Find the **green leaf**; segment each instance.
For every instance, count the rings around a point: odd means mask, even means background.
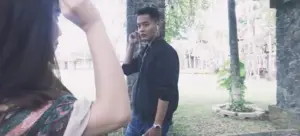
[[[217,73],[218,77],[223,77],[230,74],[227,73],[229,72],[225,70],[221,70]]]
[[[246,74],[245,66],[244,63],[240,62],[240,76],[245,76]]]
[[[171,0],[167,2],[166,7],[166,20],[165,39],[169,42],[173,39],[184,39],[183,34],[193,23],[194,25],[194,21],[199,4],[198,5],[198,0]]]

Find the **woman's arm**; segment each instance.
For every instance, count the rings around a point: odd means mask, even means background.
[[[88,135],[101,134],[106,133],[119,128],[127,124],[130,119],[130,104],[129,97],[125,80],[120,64],[116,56],[110,41],[105,30],[102,20],[96,23],[86,32],[88,41],[92,55],[94,67],[95,80],[96,86],[96,100],[91,109],[91,114],[90,119],[86,133]]]
[[[96,93],[96,99],[91,108],[89,121],[87,127],[85,131],[85,135],[89,136],[98,135],[104,134],[120,128],[128,123],[130,119],[131,114],[129,97],[125,80],[121,67],[107,34],[102,20],[97,10],[91,2],[90,0],[60,0],[60,4],[61,10],[66,18],[67,18],[82,29],[86,34],[89,46],[92,56],[94,66],[94,70]]]

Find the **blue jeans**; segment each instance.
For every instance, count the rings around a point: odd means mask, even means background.
[[[135,115],[134,116],[133,114],[132,119],[127,128],[125,134],[125,136],[141,136],[146,133],[146,131],[150,129],[153,125],[153,124],[145,122],[146,121],[141,120],[141,118]],[[162,130],[162,136],[167,136],[168,131],[171,123],[165,123],[164,125],[163,123]]]

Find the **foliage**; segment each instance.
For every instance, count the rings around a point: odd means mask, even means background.
[[[230,72],[230,61],[226,61],[225,63],[220,69],[217,74],[218,74],[219,79],[218,82],[220,86],[221,87],[227,90],[231,90],[231,80],[232,80]],[[246,76],[245,66],[244,63],[240,62],[240,70],[241,80],[242,88],[240,89],[244,90],[246,89],[246,85],[245,87],[244,83]]]
[[[241,50],[242,55],[245,56],[246,54],[253,53],[253,51],[249,49],[249,47],[253,47],[260,51],[256,51],[259,52],[263,53],[274,52],[275,50],[275,42],[276,44],[275,35],[275,18],[276,20],[275,14],[275,10],[269,8],[269,2],[264,0],[257,0],[253,1],[243,0],[239,0],[238,2],[237,0],[238,10],[239,8],[238,13],[237,11],[238,17],[239,38],[241,41],[245,41],[240,44]],[[272,47],[270,52],[268,46]]]
[[[173,39],[182,39],[186,38],[183,36],[183,34],[186,30],[188,28],[193,24],[197,7],[198,3],[198,0],[170,0],[167,2],[166,9],[166,21],[165,38],[167,41],[171,41]]]
[[[239,63],[240,69],[240,87],[241,95],[240,93],[241,99],[238,101],[233,101],[231,98],[231,104],[229,108],[230,110],[240,112],[245,112],[252,111],[252,109],[250,109],[245,106],[246,102],[244,98],[244,94],[246,89],[246,86],[244,82],[246,78],[245,64],[242,62]],[[231,97],[232,89],[232,78],[230,70],[230,61],[227,61],[220,69],[217,74],[218,74],[218,83],[220,87],[225,89],[229,91]]]

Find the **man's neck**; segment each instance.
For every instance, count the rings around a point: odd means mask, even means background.
[[[157,39],[161,39],[160,38],[159,36],[155,36],[153,37],[149,40],[148,40],[144,42],[150,46],[154,41],[156,41]]]

